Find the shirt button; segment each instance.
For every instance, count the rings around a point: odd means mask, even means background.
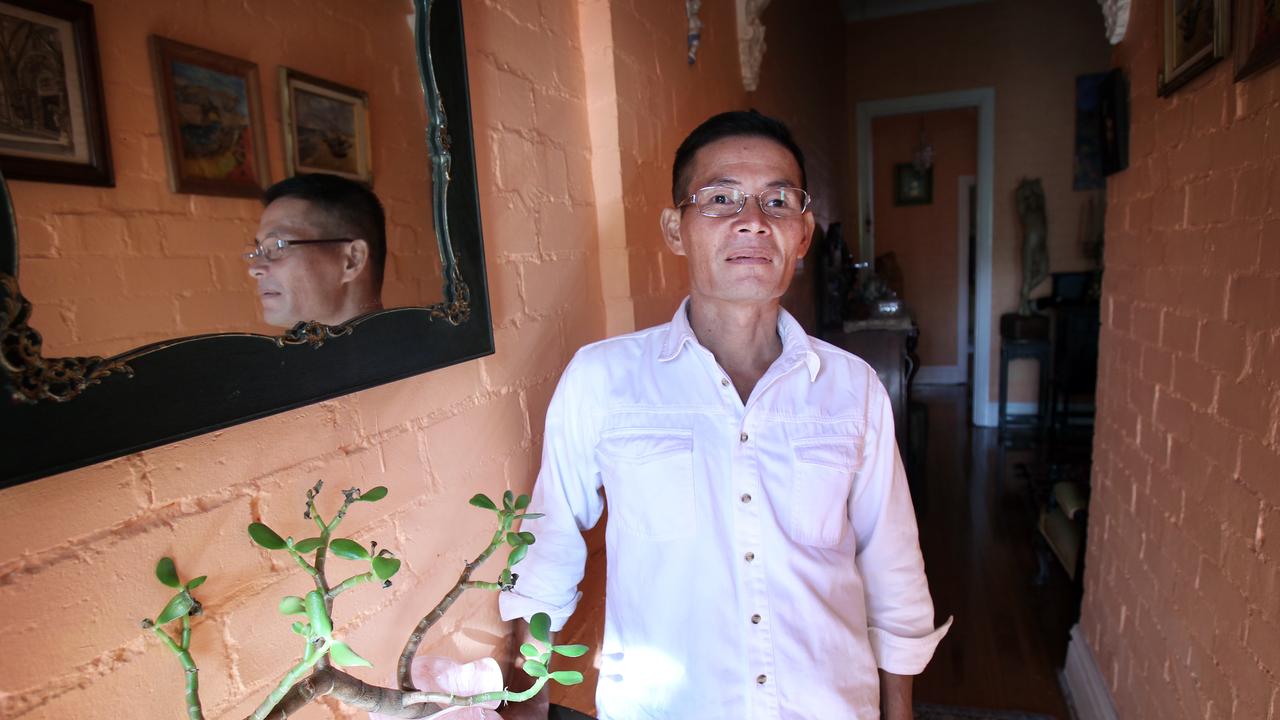
[[[747,442],[749,438],[748,433],[745,432],[745,431],[740,434],[740,442],[744,442],[743,443]]]
[[[761,685],[765,684],[767,680],[767,676],[763,674],[757,676],[756,682]]]
[[[730,385],[730,381],[726,378],[722,378],[721,383],[722,386],[727,387]]]
[[[758,614],[753,614],[751,617],[752,624],[760,624],[762,617]]]
[[[749,551],[744,555],[744,559],[748,562],[753,561],[755,557],[754,552]]]
[[[749,503],[752,499],[751,495],[744,493],[741,497],[741,502],[745,504],[745,503]]]

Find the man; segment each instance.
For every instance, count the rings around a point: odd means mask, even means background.
[[[670,250],[688,258],[690,294],[670,323],[583,347],[566,369],[548,409],[542,466],[530,510],[546,515],[523,525],[537,536],[512,592],[499,596],[504,619],[548,612],[556,631],[575,608],[587,550],[579,532],[596,524],[608,499],[606,619],[596,703],[601,719],[796,720],[814,718],[911,718],[911,676],[922,671],[948,626],[935,630],[911,501],[895,442],[890,402],[873,369],[845,351],[809,337],[779,303],[814,232],[801,153],[782,123],[751,111],[715,115],[693,131],[675,154],[672,208],[662,211],[661,228]],[[546,717],[543,704],[511,708],[506,717]]]
[[[275,327],[293,327],[297,322],[314,321],[334,326],[358,316],[381,308],[381,289],[386,256],[385,215],[377,196],[366,186],[335,175],[306,174],[288,178],[270,187],[263,196],[264,209],[253,245],[245,252],[250,274],[256,281],[265,321]]]

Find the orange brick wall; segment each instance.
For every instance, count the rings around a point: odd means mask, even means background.
[[[330,488],[390,486],[387,500],[351,511],[345,532],[399,550],[406,564],[392,589],[362,586],[337,601],[343,631],[376,668],[355,673],[368,680],[388,681],[407,630],[446,589],[493,532],[485,513],[465,505],[474,492],[528,491],[537,467],[543,415],[555,382],[572,349],[599,338],[603,328],[593,232],[559,233],[557,216],[592,212],[594,200],[586,166],[590,149],[574,3],[465,0],[464,8],[486,252],[497,347],[493,356],[0,492],[0,717],[27,720],[177,717],[182,713],[182,670],[168,651],[137,627],[140,618],[157,613],[167,594],[150,573],[157,557],[172,553],[183,573],[211,576],[199,592],[207,611],[195,624],[194,643],[209,718],[243,718],[299,650],[275,606],[279,597],[305,589],[305,578],[281,558],[253,548],[243,529],[259,517],[295,536],[307,532],[298,493],[321,477]],[[424,650],[469,660],[505,646],[508,626],[499,620],[494,596],[476,591],[465,595],[424,644]],[[336,709],[313,704],[299,719],[354,717]],[[82,206],[95,207],[103,191],[88,191]],[[105,241],[115,236],[103,232],[84,235]],[[138,112],[153,112],[143,97]],[[136,81],[149,89],[149,74]]]
[[[440,264],[431,222],[429,166],[412,159],[426,156],[424,111],[410,26],[406,20],[411,3],[329,0],[321,5],[307,0],[266,0],[245,4],[211,4],[194,0],[161,3],[144,0],[115,0],[95,3],[95,18],[117,187],[104,188],[18,181],[11,184],[21,240],[20,284],[34,306],[32,324],[44,334],[47,355],[107,355],[175,336],[227,331],[280,332],[262,323],[254,287],[240,254],[254,234],[262,207],[257,200],[171,193],[147,40],[154,33],[258,64],[271,181],[285,177],[278,66],[285,66],[369,93],[374,188],[387,209],[389,252],[383,299],[388,306],[425,304],[442,298]]]
[[[1022,281],[1020,225],[1014,202],[1015,188],[1022,177],[1042,177],[1046,195],[1051,268],[1053,272],[1091,269],[1077,246],[1078,218],[1087,193],[1072,191],[1075,77],[1108,69],[1108,51],[1099,4],[1085,1],[1027,2],[1020,0],[995,0],[926,12],[854,23],[848,28],[848,136],[856,134],[854,109],[859,102],[986,87],[995,88],[995,147],[992,273],[990,399],[995,402],[998,393],[999,315],[1016,310]],[[1023,362],[1010,367],[1010,400],[1035,401],[1035,364]],[[847,204],[851,221],[857,211],[856,147],[851,147]],[[858,236],[853,222],[848,222],[848,236],[855,249]],[[1036,294],[1047,293],[1047,281]]]
[[[1277,718],[1280,709],[1280,418],[1280,67],[1233,84],[1231,61],[1221,62],[1168,99],[1154,96],[1159,46],[1159,1],[1137,0],[1126,36],[1113,57],[1132,77],[1131,167],[1109,180],[1097,430],[1082,625],[1122,718]]]

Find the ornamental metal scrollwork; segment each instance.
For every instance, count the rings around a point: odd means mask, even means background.
[[[104,377],[117,373],[132,377],[133,371],[123,359],[105,359],[99,356],[54,358],[44,358],[42,354],[42,337],[29,323],[32,306],[20,293],[17,279],[6,273],[0,273],[0,364],[5,371],[5,382],[7,393],[12,401],[31,405],[43,400],[63,402],[73,399],[91,385],[99,383]]]

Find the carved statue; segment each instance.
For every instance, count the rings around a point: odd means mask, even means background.
[[[1022,179],[1016,191],[1017,208],[1023,230],[1023,281],[1018,314],[1025,316],[1034,314],[1030,301],[1030,295],[1035,288],[1049,276],[1049,261],[1047,243],[1047,223],[1045,207],[1045,197],[1040,179]]]

